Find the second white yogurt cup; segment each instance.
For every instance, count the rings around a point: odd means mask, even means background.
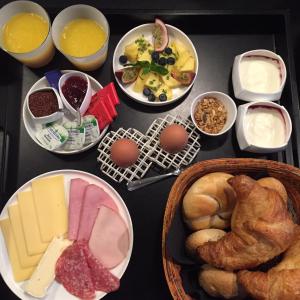
[[[290,138],[292,130],[292,125],[291,120],[289,114],[286,109],[282,106],[272,102],[266,101],[256,101],[258,102],[250,103],[239,106],[237,118],[236,123],[236,133],[240,149],[246,151],[258,153],[268,153],[277,152],[286,148]],[[256,143],[250,141],[246,117],[250,109],[256,109],[258,108],[264,108],[272,110],[276,109],[281,115],[284,128],[284,137],[282,142],[276,145],[275,143],[271,146],[264,145],[263,147],[260,143],[254,144]],[[268,130],[261,130],[257,133],[259,134],[259,139],[263,138],[265,134],[266,140],[267,138]],[[265,127],[266,129],[270,125],[267,120],[263,121],[266,122],[265,126],[261,126],[261,128]],[[280,133],[278,131],[275,135]],[[274,130],[271,127],[270,130]],[[259,124],[256,125],[259,126]]]

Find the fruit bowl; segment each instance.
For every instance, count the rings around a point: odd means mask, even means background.
[[[195,74],[191,80],[190,84],[186,85],[181,85],[172,89],[172,97],[166,101],[159,101],[159,100],[151,102],[143,93],[143,91],[137,93],[134,88],[134,82],[132,83],[124,84],[121,80],[119,76],[115,76],[118,83],[120,87],[123,91],[127,95],[134,100],[140,103],[151,106],[161,106],[173,103],[183,97],[192,87],[197,75],[198,71],[198,58],[196,50],[192,42],[187,35],[177,28],[173,26],[166,24],[166,28],[168,33],[169,45],[173,42],[177,42],[184,45],[185,49],[181,52],[188,51],[194,59],[194,72]],[[136,27],[131,30],[123,36],[116,47],[113,57],[113,71],[115,75],[120,70],[125,67],[119,61],[120,56],[124,55],[125,47],[131,44],[134,44],[137,39],[142,36],[148,41],[151,42],[153,38],[152,34],[154,23],[148,23]]]
[[[192,282],[191,276],[185,274],[188,268],[196,272],[200,267],[185,254],[184,247],[184,242],[187,235],[186,226],[184,226],[181,215],[181,205],[183,197],[191,185],[198,179],[206,174],[214,172],[226,172],[234,175],[241,174],[245,174],[250,176],[255,179],[267,176],[275,177],[282,182],[288,192],[289,202],[289,208],[292,213],[295,220],[298,221],[300,214],[300,169],[286,164],[268,160],[254,159],[233,158],[231,159],[218,159],[203,161],[193,165],[181,173],[173,185],[168,198],[164,216],[162,238],[162,252],[164,272],[171,293],[174,300],[184,300],[201,299],[210,300],[217,299],[206,294],[197,284],[197,278]],[[194,294],[191,297],[190,293]]]

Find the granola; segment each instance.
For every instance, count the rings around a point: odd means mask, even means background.
[[[201,130],[211,134],[216,134],[220,132],[224,126],[226,122],[227,118],[227,113],[226,109],[220,100],[212,97],[204,98],[197,104],[194,115],[195,120],[197,125]]]

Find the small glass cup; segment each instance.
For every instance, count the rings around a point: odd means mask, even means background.
[[[46,11],[38,4],[31,1],[13,1],[4,6],[0,10],[0,45],[2,49],[19,61],[30,67],[35,68],[44,66],[49,63],[52,59],[55,53],[55,48],[52,40],[51,31],[51,26],[50,19]],[[28,52],[20,53],[15,53],[5,49],[3,41],[3,35],[2,31],[5,24],[15,15],[23,12],[34,13],[44,18],[47,22],[49,27],[47,36],[40,46],[33,50]]]
[[[109,25],[104,15],[98,10],[92,6],[79,4],[80,5],[74,5],[66,8],[59,13],[54,20],[52,26],[52,37],[56,48],[74,65],[79,69],[85,71],[92,71],[98,69],[105,61],[107,57],[108,43],[109,39],[110,31]],[[80,18],[90,19],[97,22],[101,26],[104,31],[106,35],[106,39],[102,47],[94,54],[83,57],[76,57],[68,54],[63,51],[60,46],[60,38],[64,28],[69,22],[75,19],[79,19]]]

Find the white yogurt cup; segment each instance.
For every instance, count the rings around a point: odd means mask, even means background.
[[[286,80],[287,75],[285,63],[281,57],[275,53],[271,51],[262,49],[255,50],[249,51],[235,57],[232,73],[232,78],[234,93],[236,98],[250,102],[261,100],[268,101],[272,101],[279,100],[281,96]],[[266,93],[251,91],[244,86],[241,79],[241,63],[244,58],[251,57],[262,57],[277,60],[279,65],[280,79],[280,85],[277,90],[270,92]]]
[[[272,102],[266,101],[257,101],[257,102],[245,104],[238,107],[238,111],[236,123],[236,133],[239,146],[241,150],[257,153],[268,153],[277,152],[286,148],[290,138],[292,130],[292,125],[290,117],[288,111],[284,107]],[[251,143],[247,137],[247,132],[245,119],[248,111],[250,107],[269,107],[278,109],[282,113],[283,120],[285,127],[285,137],[284,142],[276,146],[270,147],[264,147]]]

